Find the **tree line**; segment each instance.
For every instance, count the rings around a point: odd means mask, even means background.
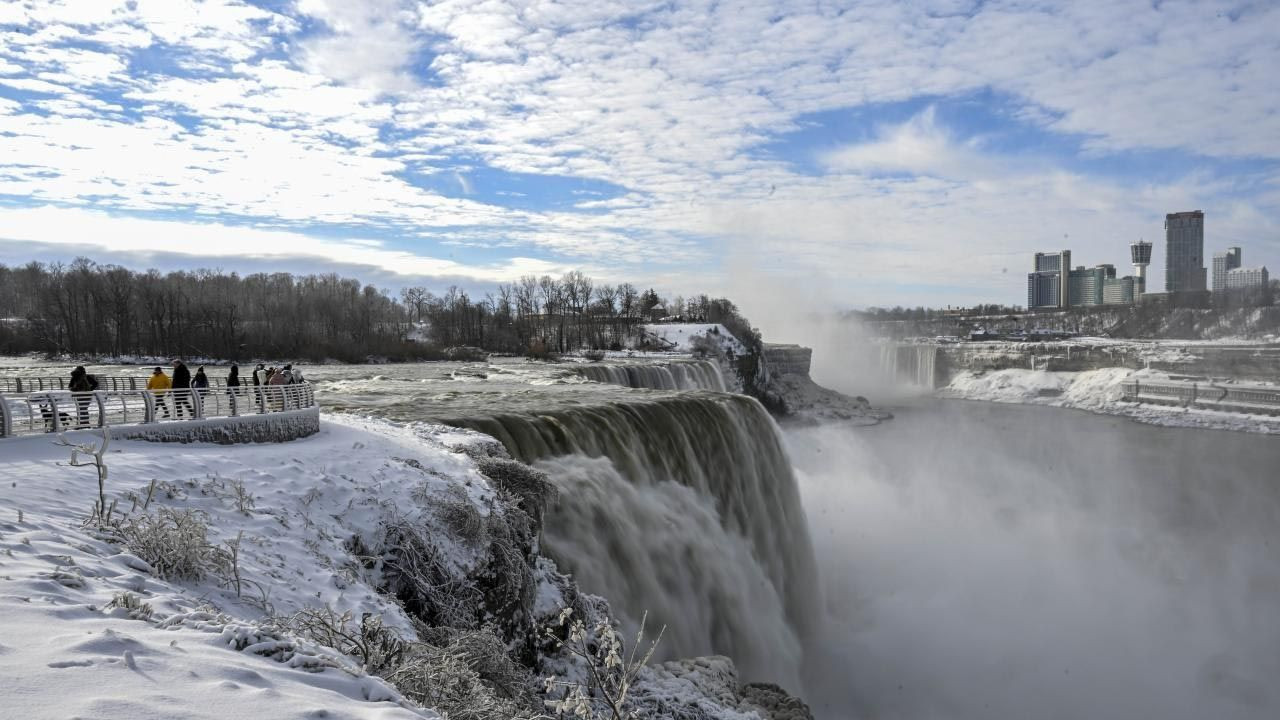
[[[642,324],[667,319],[723,323],[750,347],[759,346],[759,337],[729,300],[702,295],[664,299],[651,289],[640,292],[632,283],[603,284],[576,270],[561,276],[525,276],[476,298],[454,285],[438,293],[421,286],[403,288],[397,295],[333,274],[295,276],[288,273],[238,275],[214,270],[141,272],[80,258],[68,265],[33,262],[21,267],[0,266],[0,353],[36,352],[93,356],[208,357],[222,359],[284,358],[340,361],[437,359],[471,356],[464,348],[542,357],[582,349],[613,350],[646,346]]]

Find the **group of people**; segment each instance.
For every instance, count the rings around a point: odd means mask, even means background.
[[[193,376],[182,361],[176,359],[173,363],[173,378],[167,376],[159,365],[155,367],[147,385],[147,390],[158,391],[176,389],[208,389],[209,381],[204,366],[200,366]],[[294,370],[290,363],[279,369],[273,367],[267,368],[261,362],[251,374],[251,383],[242,382],[237,364],[232,364],[225,380],[225,387],[237,387],[250,384],[254,386],[298,384],[304,381],[300,370]],[[83,373],[83,367],[76,369]]]
[[[203,365],[199,366],[193,375],[182,360],[174,360],[172,377],[166,374],[161,366],[155,366],[145,388],[155,395],[158,407],[164,418],[171,418],[170,398],[176,418],[197,417],[191,394],[198,393],[202,399],[208,392],[210,381]],[[279,369],[258,364],[252,373],[248,382],[242,382],[238,365],[232,364],[225,380],[225,387],[232,388],[246,386],[277,386],[304,383],[302,372],[288,363]],[[88,427],[90,423],[90,408],[93,400],[90,394],[100,388],[100,381],[83,366],[77,366],[70,372],[70,381],[65,388],[71,391],[76,410],[74,427]],[[51,432],[60,426],[54,419],[55,412],[52,399],[41,403],[41,411]],[[62,428],[73,427],[72,419],[67,412],[57,412]],[[260,395],[255,397],[260,409],[263,400]],[[232,393],[233,408],[236,400]]]
[[[199,367],[193,376],[182,360],[173,360],[173,378],[166,375],[160,366],[155,367],[147,385],[148,390],[157,393],[168,391],[195,390],[203,397],[209,387],[209,380],[203,365]],[[266,368],[260,363],[251,375],[251,383],[242,383],[238,364],[232,364],[225,381],[226,387],[286,385],[303,382],[301,372],[293,369],[292,365],[285,365],[282,369]],[[196,416],[189,392],[172,392],[175,416],[182,418],[187,415]],[[163,394],[157,398],[165,418],[170,417],[168,405]]]

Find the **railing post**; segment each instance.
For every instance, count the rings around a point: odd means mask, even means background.
[[[50,394],[48,398],[52,419],[53,432],[58,433],[62,431],[56,397]]]
[[[16,393],[22,393],[23,391],[22,384],[22,380],[20,378],[16,380]]]
[[[203,399],[197,389],[193,388],[189,388],[187,391],[190,395],[194,408],[195,419],[204,419]]]
[[[12,428],[13,423],[8,401],[0,396],[0,437],[5,437],[11,434],[15,434]]]
[[[142,394],[144,406],[144,423],[151,423],[155,422],[156,408],[156,396],[151,390],[143,390]]]
[[[101,428],[106,426],[106,415],[105,404],[102,391],[94,391],[93,396],[98,408],[98,414],[99,414],[97,427]]]

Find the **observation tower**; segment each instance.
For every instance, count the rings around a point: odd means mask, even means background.
[[[1130,245],[1132,263],[1134,267],[1134,296],[1145,293],[1146,281],[1146,269],[1151,260],[1152,243],[1141,240]]]

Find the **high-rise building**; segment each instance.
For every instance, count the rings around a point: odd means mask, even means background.
[[[1058,307],[1065,308],[1071,304],[1069,277],[1071,253],[1068,249],[1055,253],[1035,253],[1033,272],[1028,274],[1028,308]]]
[[[1269,282],[1269,274],[1266,266],[1254,268],[1237,268],[1226,271],[1225,290],[1251,290],[1265,288]]]
[[[1225,252],[1215,254],[1213,260],[1213,292],[1224,292],[1227,288],[1227,275],[1228,271],[1241,267],[1242,255],[1241,247],[1231,247]]]
[[[1093,268],[1088,268],[1081,266],[1069,272],[1069,306],[1090,306],[1103,304],[1104,297],[1103,292],[1106,280],[1115,277],[1115,270],[1113,265],[1100,265]]]
[[[1104,281],[1103,292],[1103,303],[1107,305],[1126,304],[1134,304],[1137,285],[1137,278],[1130,276],[1116,278],[1108,278]]]
[[[1203,253],[1204,239],[1203,235],[1204,213],[1200,210],[1166,214],[1166,242],[1165,291],[1171,293],[1206,291],[1206,272]]]
[[[1152,243],[1141,240],[1130,245],[1131,257],[1134,268],[1133,293],[1137,296],[1146,292],[1146,268],[1151,263]]]

